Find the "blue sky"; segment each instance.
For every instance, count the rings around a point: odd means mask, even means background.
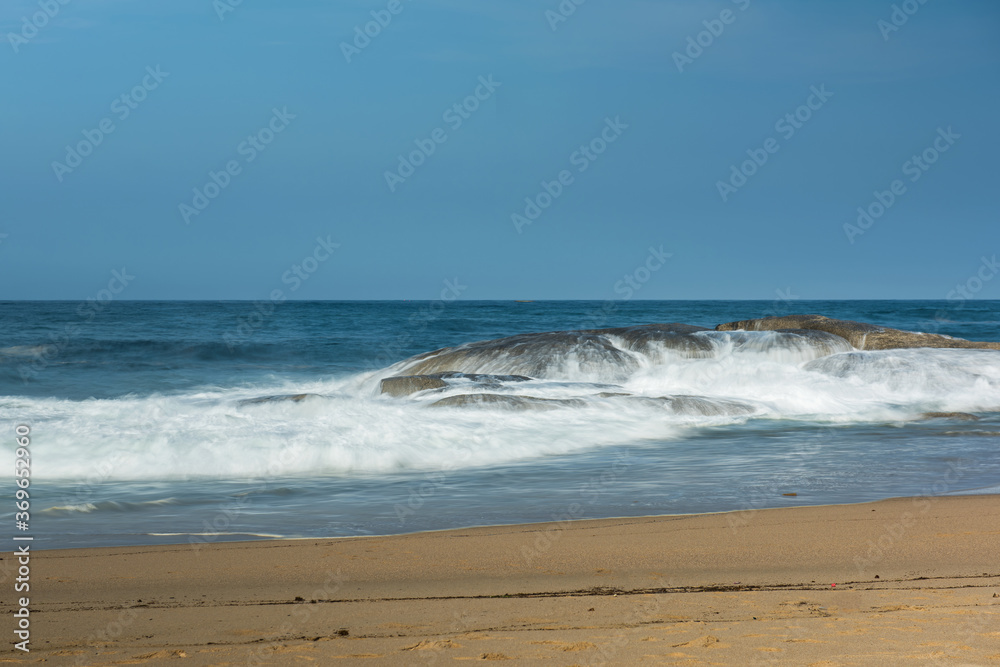
[[[726,1],[587,0],[557,23],[558,1],[377,0],[372,2],[177,0],[154,2],[114,0],[10,0],[0,7],[0,120],[4,129],[0,167],[0,299],[84,299],[104,288],[123,267],[132,276],[119,299],[266,299],[275,288],[301,299],[435,299],[447,280],[461,282],[466,299],[610,299],[625,275],[648,278],[632,296],[645,299],[775,298],[775,289],[803,298],[943,298],[1000,250],[998,211],[1000,4],[987,0],[908,0],[909,15],[889,2],[744,0]],[[877,212],[898,179],[897,196],[868,227],[855,229],[859,206]],[[514,224],[546,189],[558,193],[530,224]],[[645,274],[651,248],[671,255],[658,270]],[[1000,279],[985,282],[977,298],[1000,298]],[[417,154],[412,172],[399,161],[422,146],[430,155]],[[906,164],[926,151],[933,164]],[[731,182],[734,165],[752,175]]]

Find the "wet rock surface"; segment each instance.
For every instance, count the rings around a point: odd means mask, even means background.
[[[618,366],[625,374],[637,367],[636,360],[625,351],[618,348],[602,334],[580,331],[521,334],[499,339],[469,343],[457,347],[445,348],[415,356],[405,362],[405,369],[408,375],[425,375],[473,369],[486,372],[496,369],[507,373],[535,377],[543,376],[552,368],[553,360],[572,354],[581,367]]]
[[[528,381],[530,377],[515,375],[504,375],[470,374],[452,371],[425,375],[418,375],[396,376],[381,380],[380,385],[381,393],[397,397],[410,395],[423,391],[434,389],[441,389],[449,386],[448,380],[466,380],[485,387],[499,387],[506,383]]]
[[[470,406],[501,407],[520,410],[550,410],[562,407],[580,407],[586,403],[580,399],[550,399],[528,396],[501,394],[479,393],[477,394],[462,394],[448,397],[434,402],[429,407],[466,407]]]
[[[315,394],[302,393],[304,394],[286,395],[278,395],[268,396],[251,399],[241,400],[236,404],[241,406],[248,405],[282,402],[288,401],[295,402],[300,402],[310,397],[319,396]]]
[[[965,421],[977,421],[981,418],[971,413],[957,412],[926,412],[921,415],[921,419],[947,419]]]
[[[857,349],[864,350],[878,350],[908,348],[933,348],[1000,349],[1000,342],[979,342],[939,335],[899,330],[856,321],[831,319],[820,315],[792,315],[780,317],[771,317],[731,322],[718,325],[716,331],[769,331],[808,330],[822,331],[842,337]]]
[[[597,404],[603,399],[613,404],[660,406],[676,414],[702,416],[753,414],[757,409],[748,402],[698,395],[633,395],[628,382],[636,374],[665,365],[683,374],[690,360],[711,358],[723,360],[744,355],[755,364],[774,360],[838,378],[865,377],[874,382],[886,377],[891,386],[928,381],[958,371],[932,355],[872,354],[868,351],[923,348],[1000,349],[1000,342],[976,342],[935,334],[920,333],[816,315],[792,315],[737,321],[718,325],[715,329],[677,323],[664,323],[612,328],[528,333],[444,348],[417,355],[386,369],[394,375],[380,380],[380,393],[399,398],[426,392],[441,392],[441,398],[431,404],[436,407],[477,406],[501,406],[516,409],[540,409]],[[971,419],[963,413],[927,413],[924,418]],[[529,386],[517,386],[530,379],[537,382]],[[699,394],[697,382],[688,391]]]

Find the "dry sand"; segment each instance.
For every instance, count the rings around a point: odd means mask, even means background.
[[[332,665],[435,665],[485,661],[548,665],[1000,665],[1000,495],[891,500],[865,504],[480,528],[390,537],[213,544],[196,549],[188,546],[83,549],[37,552],[32,560],[32,651],[26,655],[6,644],[0,660],[58,665],[151,664],[197,665],[298,664]],[[14,611],[8,593],[4,612]]]

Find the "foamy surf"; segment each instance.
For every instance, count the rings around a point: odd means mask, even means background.
[[[76,513],[88,514],[94,512],[110,511],[119,512],[141,511],[147,509],[151,509],[167,505],[175,505],[179,502],[174,498],[161,499],[141,502],[111,501],[91,502],[50,507],[42,509],[41,513],[48,515],[70,515]]]
[[[1000,355],[992,351],[957,349],[856,350],[839,337],[819,332],[660,330],[632,330],[601,337],[584,332],[559,332],[472,344],[426,353],[378,371],[304,383],[290,382],[83,401],[21,397],[0,400],[0,417],[13,422],[30,414],[37,437],[35,476],[52,479],[93,478],[122,480],[220,478],[234,479],[281,475],[353,475],[493,466],[637,443],[676,441],[703,429],[762,419],[838,423],[910,421],[926,413],[995,411],[1000,404]],[[446,368],[453,373],[437,376],[436,387],[393,397],[379,393],[384,379]],[[98,508],[85,507],[59,510],[91,512]]]
[[[997,353],[961,339],[996,340],[996,304],[971,302],[945,322],[946,302],[823,303],[805,306],[846,320],[809,316],[717,323],[767,310],[773,303],[621,302],[610,316],[596,303],[453,303],[431,320],[414,319],[428,304],[287,302],[260,328],[230,345],[223,338],[246,314],[248,303],[113,303],[71,338],[51,340],[77,317],[72,303],[7,304],[0,346],[0,419],[30,426],[37,548],[307,537],[385,534],[476,525],[562,520],[569,507],[580,506],[579,518],[722,511],[801,504],[838,503],[996,487],[1000,475]],[[573,328],[599,318],[610,325],[673,320],[708,326],[663,324],[582,330]],[[913,349],[916,344],[954,349]]]

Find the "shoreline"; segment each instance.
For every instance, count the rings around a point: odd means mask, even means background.
[[[200,547],[228,544],[316,541],[389,538],[493,528],[526,528],[555,524],[646,519],[659,519],[737,514],[824,507],[847,507],[881,502],[923,499],[935,500],[940,498],[994,496],[1000,499],[1000,491],[995,484],[971,489],[939,495],[917,496],[896,496],[874,500],[865,500],[854,502],[828,503],[711,511],[673,514],[653,514],[631,515],[590,518],[586,517],[510,523],[480,524],[451,528],[440,528],[408,532],[361,535],[343,535],[291,537],[248,533],[236,533],[240,535],[250,535],[258,539],[237,539],[233,540],[217,539],[222,533],[147,533],[151,536],[203,537],[211,536],[216,539],[201,542]],[[180,547],[196,548],[192,542],[169,543],[37,548],[36,552],[71,551],[97,549],[167,548]]]
[[[220,542],[198,545],[53,549],[36,552],[32,564],[32,653],[4,649],[4,657],[72,664],[153,664],[184,656],[187,664],[282,664],[299,659],[342,664],[430,664],[437,661],[518,659],[531,664],[885,664],[886,659],[913,664],[992,664],[1000,658],[1000,569],[994,556],[1000,539],[1000,494],[887,499],[869,503],[789,507],[703,514],[595,519],[429,531],[401,535]],[[4,612],[15,609],[7,595]]]

